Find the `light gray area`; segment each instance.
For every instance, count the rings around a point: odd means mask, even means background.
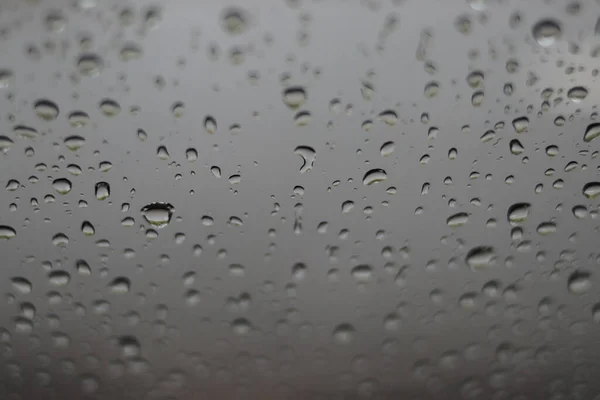
[[[599,180],[597,152],[600,140],[583,141],[586,128],[595,121],[600,94],[596,89],[600,34],[598,1],[440,0],[291,1],[273,0],[222,1],[4,0],[0,4],[0,134],[15,142],[0,153],[0,237],[13,229],[17,236],[0,241],[0,289],[0,399],[357,399],[597,399],[599,390],[598,200],[583,195],[585,185]],[[159,230],[143,217],[143,208],[172,205],[171,221]],[[58,117],[47,121],[36,115],[36,101],[47,99],[59,107]],[[508,222],[508,210],[514,203],[530,203],[527,220]],[[103,60],[97,74],[87,77],[81,56]],[[536,24],[551,21],[560,31],[543,30],[551,39],[535,41]],[[365,185],[362,178],[373,169],[385,170],[386,181]],[[77,110],[90,115],[86,126],[72,126],[69,116]],[[120,113],[106,117],[99,105],[107,99],[119,105]],[[100,181],[110,185],[110,197],[98,201],[94,189]],[[76,135],[86,139],[82,147],[72,152],[64,139]],[[466,79],[475,70],[484,74],[478,88],[471,88]],[[55,179],[69,179],[70,193],[57,194]],[[513,119],[528,117],[527,131],[516,134]],[[19,124],[38,130],[35,138],[19,137]],[[140,49],[137,60],[123,60],[123,49]],[[289,88],[302,88],[305,94],[291,98],[283,95]],[[483,246],[486,250],[478,263],[467,256]],[[578,86],[588,89],[583,100],[569,92]],[[511,154],[511,140],[518,140],[525,151]],[[81,233],[85,220],[92,224],[94,235]],[[215,132],[206,131],[207,116],[217,123]],[[455,220],[465,225],[448,227],[448,218],[462,212]],[[76,267],[78,260],[86,260],[90,273]],[[477,92],[485,95],[479,107],[472,104]],[[495,137],[485,143],[480,137],[492,129]],[[130,287],[113,284],[119,278],[128,278]],[[186,150],[195,148],[197,159],[188,160]],[[439,85],[436,96],[428,97],[432,83]],[[295,110],[284,101],[305,101]],[[183,115],[174,115],[174,105],[183,104]],[[157,156],[163,145],[169,158]],[[341,211],[350,200],[354,208]]]

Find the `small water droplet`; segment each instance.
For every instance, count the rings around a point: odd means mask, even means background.
[[[64,143],[67,148],[72,151],[76,151],[84,145],[86,141],[83,137],[76,135],[72,135],[64,139]]]
[[[87,236],[93,236],[95,233],[95,229],[93,225],[88,221],[84,221],[82,224],[81,229],[84,235]]]
[[[392,141],[388,141],[383,144],[380,149],[380,154],[385,157],[386,157],[392,154],[395,150],[395,143]]]
[[[77,65],[78,70],[81,75],[90,77],[94,77],[99,75],[103,67],[104,63],[101,57],[96,54],[88,53],[80,56],[78,60]]]
[[[206,116],[204,121],[204,125],[205,129],[209,134],[213,134],[216,132],[217,128],[217,123],[215,119],[211,116]]]
[[[457,213],[447,218],[446,224],[450,227],[459,227],[465,225],[468,221],[468,217],[469,217],[467,213],[461,212],[462,213]]]
[[[100,103],[99,107],[103,114],[108,117],[113,117],[120,113],[121,109],[121,106],[115,100],[109,99],[105,99],[100,102]]]

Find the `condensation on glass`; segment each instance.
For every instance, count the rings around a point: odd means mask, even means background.
[[[112,399],[184,400],[199,399],[600,399],[600,377],[599,216],[600,183],[598,155],[600,128],[597,85],[600,51],[600,3],[594,0],[249,0],[245,1],[141,0],[5,0],[0,3],[0,249],[0,399]]]

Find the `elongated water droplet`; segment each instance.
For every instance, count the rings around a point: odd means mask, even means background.
[[[398,117],[396,112],[392,110],[385,110],[380,113],[378,117],[382,121],[386,124],[392,126],[396,124],[398,120]]]
[[[471,269],[476,270],[481,270],[486,268],[494,264],[496,258],[494,249],[489,246],[479,246],[472,249],[468,252],[465,260],[467,264]]]
[[[0,225],[0,240],[8,240],[13,238],[17,235],[15,229],[9,226],[5,225]]]
[[[599,136],[600,136],[600,123],[592,123],[587,126],[585,133],[583,138],[584,142],[590,142]]]
[[[600,195],[600,182],[590,182],[586,184],[585,184],[583,188],[583,194],[586,198],[591,199],[593,199]]]
[[[65,271],[57,270],[55,271],[51,271],[48,275],[48,279],[50,284],[54,286],[61,287],[67,286],[70,281],[71,277],[69,273]]]
[[[211,116],[206,116],[204,122],[204,126],[206,131],[210,134],[212,134],[216,132],[217,128],[217,123],[215,119]]]
[[[126,62],[139,59],[143,56],[143,50],[138,44],[134,43],[126,43],[120,51],[119,56],[120,60]]]
[[[446,222],[448,227],[457,227],[465,225],[468,221],[468,214],[463,212],[461,212],[448,217]]]
[[[367,186],[367,185],[371,185],[377,183],[385,181],[387,178],[387,173],[382,169],[372,169],[365,174],[363,178],[363,184]]]
[[[537,229],[537,233],[543,236],[550,235],[556,232],[557,228],[556,224],[553,222],[543,222],[538,225]]]
[[[79,128],[83,127],[89,123],[90,119],[89,115],[86,113],[82,111],[74,111],[69,114],[68,118],[69,124],[73,127]]]
[[[371,266],[364,264],[366,265],[359,265],[353,268],[351,272],[352,275],[355,280],[359,283],[364,283],[369,282],[372,278],[373,273],[373,269]]]
[[[32,289],[32,285],[30,281],[27,279],[23,277],[15,277],[11,279],[12,286],[21,294],[27,294],[31,293]]]

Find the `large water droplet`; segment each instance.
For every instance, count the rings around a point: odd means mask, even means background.
[[[0,225],[0,240],[8,240],[13,238],[17,235],[15,229],[9,226],[4,225]]]
[[[42,99],[35,102],[34,106],[34,110],[39,118],[46,120],[52,120],[56,119],[59,114],[59,109],[56,103],[46,99]]]
[[[468,221],[468,217],[469,217],[467,213],[461,212],[462,213],[457,213],[449,217],[448,217],[446,222],[448,227],[459,227],[465,225]]]
[[[300,172],[303,173],[308,171],[312,169],[316,156],[316,151],[312,147],[306,146],[299,146],[294,150],[294,154],[299,155],[303,158],[303,164],[300,169]]]
[[[15,277],[11,279],[12,286],[21,294],[29,294],[32,290],[32,286],[31,282],[27,279],[23,277]]]
[[[110,197],[110,187],[108,183],[106,182],[98,182],[95,186],[95,194],[97,199],[100,200],[104,200]]]
[[[583,188],[583,194],[586,198],[591,199],[593,199],[600,195],[600,182],[590,182],[586,184],[585,184]]]
[[[600,123],[593,123],[588,125],[584,134],[583,140],[588,143],[599,136],[600,136]]]
[[[372,169],[365,174],[363,178],[363,184],[366,185],[370,185],[381,182],[385,181],[387,178],[387,173],[382,169]]]
[[[591,276],[590,272],[582,271],[575,271],[569,276],[568,281],[568,290],[573,294],[578,295],[582,295],[589,291],[592,285]]]
[[[356,332],[355,328],[350,324],[344,323],[339,325],[334,329],[333,334],[333,339],[336,343],[346,345],[350,344],[354,339]]]
[[[57,270],[55,271],[51,271],[48,275],[48,279],[50,284],[54,286],[61,287],[67,286],[70,281],[71,277],[69,273],[65,271]]]
[[[507,216],[508,220],[511,224],[518,224],[524,222],[527,218],[529,214],[531,207],[530,203],[516,203],[509,207]]]
[[[481,270],[486,268],[494,264],[496,258],[494,249],[489,246],[479,246],[472,249],[468,252],[465,260],[467,264],[471,269],[476,270]]]
[[[141,212],[147,222],[151,224],[156,227],[161,228],[167,225],[170,221],[174,211],[174,207],[170,203],[156,202],[147,205],[142,208]]]
[[[579,103],[580,102],[586,98],[588,94],[588,90],[585,87],[581,86],[577,86],[570,89],[567,94],[568,98],[575,103]]]
[[[64,195],[70,192],[72,187],[72,184],[68,179],[64,178],[60,178],[55,180],[54,180],[52,184],[53,187],[59,194]]]
[[[289,87],[283,91],[283,101],[289,108],[294,109],[298,108],[304,104],[306,100],[306,90],[302,87],[297,86],[295,87]]]
[[[109,283],[109,289],[112,293],[117,294],[124,294],[130,292],[131,282],[129,278],[123,277],[118,277],[114,279]]]
[[[559,22],[555,20],[551,19],[543,19],[535,24],[532,30],[532,34],[537,43],[541,46],[546,47],[553,45],[556,41],[560,39],[561,35],[561,27]]]
[[[78,70],[81,75],[92,77],[99,75],[104,63],[101,57],[96,54],[88,53],[80,56],[77,65]]]

